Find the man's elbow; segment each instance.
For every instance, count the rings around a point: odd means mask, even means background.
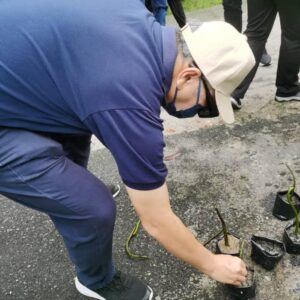
[[[144,218],[141,218],[141,222],[143,227],[147,233],[157,240],[160,240],[160,236],[164,234],[164,233],[171,224],[176,221],[174,219],[175,215],[173,213],[169,213],[169,214],[162,216],[157,216],[152,218],[148,216]]]
[[[160,224],[154,220],[146,219],[148,220],[141,220],[141,223],[146,232],[151,236],[156,239],[159,237],[159,233],[162,231],[161,226],[162,228],[161,224]]]

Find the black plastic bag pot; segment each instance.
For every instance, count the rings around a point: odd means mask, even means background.
[[[283,243],[279,241],[271,239],[264,237],[253,235],[251,239],[251,247],[252,245],[251,257],[253,261],[260,265],[264,268],[268,270],[270,270],[274,269],[283,256],[285,252],[285,248]]]
[[[234,299],[238,300],[242,300],[251,299],[255,297],[256,293],[256,286],[254,269],[247,268],[248,272],[248,273],[246,282],[241,285],[242,286],[227,285],[230,294]]]
[[[240,248],[240,239],[237,237],[231,234],[228,234],[229,243],[230,247],[225,246],[225,242],[224,235],[219,239],[217,240],[216,245],[216,253],[219,254],[226,254],[235,256],[239,256]]]
[[[281,220],[289,220],[293,218],[294,217],[294,213],[292,209],[287,200],[287,191],[280,191],[278,192],[277,192],[275,201],[273,209],[273,216]],[[294,192],[292,199],[295,203],[295,207],[299,213],[300,211],[300,198],[298,194]]]
[[[294,234],[294,230],[295,222],[293,222],[293,223],[287,226],[286,227],[284,231],[283,238],[283,242],[285,246],[286,250],[287,253],[292,254],[300,254],[300,233],[299,231],[297,238]]]

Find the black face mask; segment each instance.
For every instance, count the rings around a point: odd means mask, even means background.
[[[177,95],[178,90],[177,87],[173,98],[171,102],[166,104],[165,99],[162,104],[164,108],[169,114],[178,118],[189,118],[195,116],[197,113],[200,118],[217,117],[219,114],[214,97],[210,94],[208,87],[205,81],[200,79],[199,77],[199,81],[196,99],[196,104],[190,108],[182,110],[177,111],[176,108],[175,103]],[[205,107],[200,104],[199,103],[202,85],[203,85],[206,91],[207,106]]]

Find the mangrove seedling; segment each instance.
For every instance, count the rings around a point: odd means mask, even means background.
[[[238,256],[239,254],[239,238],[236,237],[230,234],[229,233],[228,228],[218,208],[214,208],[221,222],[222,226],[223,238],[218,241],[217,244],[217,253],[228,254]]]
[[[277,218],[284,221],[294,219],[296,210],[298,214],[300,211],[300,196],[296,193],[295,188],[296,190],[296,180],[294,175],[290,167],[286,164],[285,164],[289,171],[292,176],[292,183],[288,190],[284,190],[276,192],[276,196],[273,208],[272,214]],[[293,207],[289,204],[292,203]]]
[[[244,253],[244,246],[245,240],[243,239],[240,246],[239,256],[242,260],[243,259]]]
[[[228,234],[229,235],[227,226],[219,210],[217,209],[219,208],[215,208],[215,210],[220,220],[222,225],[222,229],[225,243],[225,246],[227,247],[231,246],[229,244]]]
[[[129,246],[129,245],[131,241],[138,233],[141,221],[139,219],[137,222],[125,243],[125,251],[127,255],[130,259],[139,260],[149,259],[149,257],[148,256],[140,255],[135,254],[130,251]]]
[[[296,206],[296,202],[295,197],[293,197],[295,193],[296,181],[295,177],[291,169],[288,165],[286,165],[289,170],[291,174],[293,179],[292,184],[289,188],[287,192],[287,201],[294,215],[294,219],[292,223],[285,228],[283,236],[283,240],[285,247],[287,253],[294,254],[300,254],[300,244],[299,223],[299,217],[298,210]]]
[[[292,176],[292,184],[288,189],[287,196],[287,200],[292,209],[294,213],[295,221],[294,231],[293,232],[296,237],[298,237],[300,223],[299,219],[299,215],[297,210],[295,206],[295,204],[293,200],[293,196],[295,192],[296,186],[296,179],[294,174],[290,167],[286,164],[286,165]]]

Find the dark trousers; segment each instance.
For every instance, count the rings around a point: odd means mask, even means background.
[[[181,29],[186,23],[186,17],[181,0],[168,0],[167,2],[175,19]],[[145,4],[149,11],[153,12],[155,17],[156,17],[154,9],[155,5],[155,3],[153,3],[153,0],[145,0]],[[162,8],[164,9],[164,5]],[[166,7],[165,11],[167,9]]]
[[[82,135],[78,136],[57,134],[40,134],[16,129],[0,128],[0,193],[9,198],[23,205],[45,213],[50,217],[58,231],[62,236],[70,257],[75,266],[78,279],[89,288],[98,288],[104,286],[110,282],[114,274],[114,268],[112,260],[112,241],[115,218],[115,204],[111,194],[103,183],[86,169],[90,146],[90,135]]]
[[[167,1],[173,15],[180,28],[186,25],[186,17],[181,0],[169,0]]]
[[[279,96],[291,96],[296,94],[300,89],[298,80],[298,76],[300,64],[300,0],[248,0],[248,23],[245,33],[256,60],[256,64],[252,70],[236,90],[232,93],[232,97],[243,98],[256,73],[259,62],[265,47],[266,42],[273,26],[277,13],[279,13],[281,28],[281,42],[277,72],[276,82],[277,90],[276,94]]]
[[[235,27],[239,32],[242,32],[242,0],[223,0],[224,14],[224,20],[228,23]]]

